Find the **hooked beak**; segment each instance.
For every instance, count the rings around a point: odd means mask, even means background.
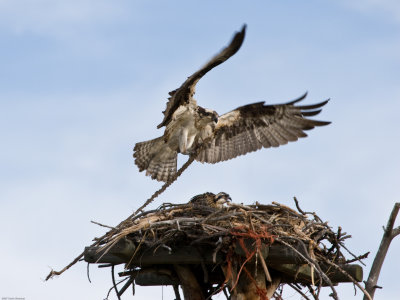
[[[220,198],[220,199],[216,201],[216,203],[222,205],[226,203],[231,202],[232,200],[230,196],[228,194],[224,193],[224,196]]]

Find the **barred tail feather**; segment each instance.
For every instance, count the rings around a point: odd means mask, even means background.
[[[134,148],[133,150],[134,150],[133,156],[135,159],[135,163],[139,168],[140,172],[147,169],[150,162],[154,157],[162,146],[163,142],[164,144],[163,138],[164,137],[160,137],[155,139],[143,142],[137,143]]]
[[[177,151],[171,150],[162,137],[160,137],[155,139],[143,142],[137,143],[134,148],[134,152],[133,156],[135,159],[135,163],[138,167],[140,172],[146,170],[146,175],[156,180],[165,182],[169,180],[176,174],[177,166]]]

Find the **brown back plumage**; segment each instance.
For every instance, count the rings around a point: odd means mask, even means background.
[[[326,104],[328,100],[313,105],[299,106],[294,105],[306,97],[306,93],[299,98],[286,104],[274,105],[266,105],[262,102],[242,106],[220,117],[214,133],[214,137],[202,150],[196,158],[199,162],[214,163],[231,159],[244,154],[264,148],[275,147],[286,144],[291,141],[296,141],[302,137],[308,136],[304,131],[312,129],[317,126],[322,126],[330,124],[330,122],[312,120],[305,117],[317,115],[321,110],[320,108]]]

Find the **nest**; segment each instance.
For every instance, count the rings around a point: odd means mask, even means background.
[[[295,198],[297,211],[279,203],[247,205],[231,203],[219,208],[208,206],[195,205],[191,203],[178,205],[172,204],[164,204],[156,210],[151,210],[129,218],[100,238],[96,240],[96,247],[88,247],[85,251],[85,260],[89,262],[116,264],[125,262],[125,271],[120,276],[137,276],[130,280],[139,282],[137,275],[149,266],[153,267],[160,263],[167,268],[182,262],[188,262],[197,275],[201,269],[204,278],[198,280],[210,283],[202,289],[208,297],[228,286],[231,294],[243,273],[250,277],[257,273],[257,261],[268,282],[272,282],[274,277],[278,276],[281,283],[286,283],[304,296],[302,289],[305,285],[311,294],[318,295],[321,286],[330,286],[336,299],[334,285],[340,282],[352,282],[361,288],[358,283],[362,278],[362,269],[357,265],[349,265],[354,261],[363,259],[367,255],[355,256],[346,248],[344,241],[351,237],[339,228],[335,231],[325,222],[313,212],[303,212]],[[262,298],[267,299],[266,293],[256,286]],[[347,260],[343,251],[351,255],[353,259]],[[161,280],[160,284],[175,284],[170,282]],[[170,277],[176,277],[173,271],[169,271]],[[179,285],[179,279],[173,282]],[[141,285],[157,285],[154,283]]]
[[[274,242],[287,244],[299,243],[310,246],[316,258],[326,259],[341,264],[348,262],[342,252],[342,248],[347,250],[344,244],[345,240],[352,237],[339,229],[335,232],[327,223],[323,221],[313,212],[303,212],[299,207],[299,212],[279,203],[274,202],[270,205],[263,205],[258,203],[246,206],[241,204],[229,203],[221,208],[188,204],[164,204],[157,209],[144,212],[130,219],[125,220],[120,226],[112,230],[101,241],[105,250],[109,249],[122,239],[126,238],[141,246],[154,249],[160,246],[170,248],[185,245],[204,244],[214,246],[223,240],[223,246],[219,246],[219,251],[226,252],[234,240],[245,237],[256,240],[260,240],[264,243],[270,244]]]

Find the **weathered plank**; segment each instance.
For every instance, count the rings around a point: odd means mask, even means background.
[[[146,286],[173,285],[180,285],[181,281],[177,277],[170,269],[145,268],[138,271],[130,271],[121,273],[122,276],[134,276],[136,284]],[[282,265],[269,266],[273,274],[272,278],[281,277],[281,283],[292,283],[294,282],[304,284],[311,284],[310,266],[304,265],[282,264]],[[321,265],[321,269],[326,272],[331,281],[335,284],[342,282],[350,282],[350,280],[340,272],[332,270],[327,270],[325,265]],[[342,269],[352,276],[356,281],[360,282],[362,281],[363,271],[361,266],[357,265],[346,265],[342,266]],[[224,281],[224,275],[219,272],[217,272],[210,270],[209,275],[209,283],[213,284],[217,284]],[[314,283],[319,285],[319,277],[315,272],[314,276],[315,280]],[[323,286],[327,285],[324,281]],[[263,274],[262,269],[260,274]]]
[[[213,261],[214,249],[209,246],[186,246],[169,249],[160,247],[155,250],[151,249],[136,251],[134,244],[128,240],[121,240],[117,244],[107,251],[98,247],[86,247],[84,253],[84,260],[90,263],[94,263],[129,264],[128,268],[138,267],[143,268],[151,266],[166,267],[174,265],[213,265],[225,262],[226,254],[219,252],[215,255],[216,261]],[[311,270],[307,262],[292,249],[276,243],[269,246],[265,245],[260,252],[269,268],[278,271],[283,275],[282,280],[286,282],[292,282],[293,278],[297,283],[311,283]],[[137,273],[138,284],[149,285],[176,285],[178,279],[167,275],[149,271],[148,273]],[[348,277],[339,271],[327,265],[321,264],[321,268],[334,283],[351,281]],[[342,265],[342,269],[352,276],[356,281],[361,282],[363,275],[363,270],[361,266],[357,265]],[[250,241],[246,241],[245,245],[246,249],[242,249],[239,243],[236,244],[235,250],[236,254],[244,256],[248,253],[254,251],[254,244]],[[306,256],[304,247],[296,247],[297,251]],[[314,272],[315,283],[317,284],[319,279],[318,275]]]
[[[126,241],[122,240],[116,245],[106,252],[98,247],[86,247],[84,251],[84,258],[86,262],[93,263],[105,263],[120,264],[130,262],[130,266],[135,266],[167,264],[198,264],[202,263],[209,264],[213,264],[213,258],[214,250],[206,246],[201,247],[187,246],[176,248],[171,251],[161,247],[156,250],[138,251],[134,257],[132,257],[135,252],[134,244]],[[267,263],[271,262],[300,264],[306,262],[291,249],[285,246],[273,243],[270,247],[266,246],[262,247],[261,252]],[[224,256],[219,252],[216,256],[216,263],[220,263],[225,261]],[[245,257],[245,251],[237,244],[236,249],[236,253]],[[247,250],[251,252],[253,247],[250,243],[246,243]],[[304,253],[303,247],[297,249],[300,253]]]
[[[171,270],[167,269],[146,268],[138,271],[131,275],[135,277],[135,283],[142,286],[149,286],[170,285],[181,285],[179,278],[173,274]]]
[[[270,267],[287,275],[294,278],[297,281],[310,284],[312,283],[311,274],[311,267],[307,264],[298,265],[296,264],[278,264],[272,263]],[[348,277],[341,272],[335,269],[328,265],[322,263],[320,265],[321,269],[329,278],[333,283],[344,282],[352,282]],[[357,282],[361,282],[363,278],[363,270],[361,266],[354,264],[349,265],[341,265],[340,267],[346,272],[352,276]],[[319,277],[316,271],[314,269],[314,282],[316,285],[319,284]],[[325,284],[323,281],[323,285]]]

